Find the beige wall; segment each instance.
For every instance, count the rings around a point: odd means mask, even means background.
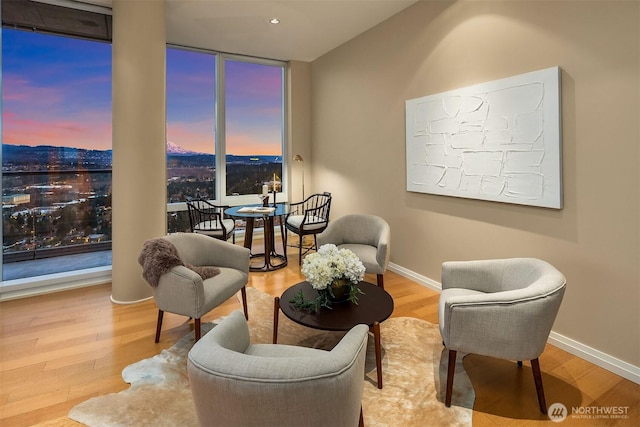
[[[312,63],[312,148],[313,190],[333,192],[332,218],[356,211],[381,215],[392,227],[392,263],[439,282],[442,261],[521,256],[532,256],[548,260],[565,274],[569,284],[553,331],[633,365],[640,366],[639,269],[640,214],[639,153],[640,129],[639,2],[489,1],[426,2],[422,1]],[[557,210],[406,192],[404,101],[410,99],[553,66],[562,67],[564,209]]]
[[[311,101],[310,96],[311,64],[305,62],[291,61],[288,66],[287,74],[288,114],[287,145],[285,154],[288,160],[289,168],[289,187],[287,191],[290,201],[297,202],[303,199],[303,175],[304,173],[305,196],[310,194],[311,137],[310,130],[310,111]],[[291,161],[295,155],[300,155],[303,159],[302,163]]]
[[[166,170],[165,125],[166,121],[165,104],[165,62],[166,42],[164,16],[165,12],[164,2],[133,2],[122,0],[114,0],[113,5],[113,90],[113,222],[112,301],[128,303],[151,297],[151,289],[142,277],[137,259],[145,240],[166,234]]]

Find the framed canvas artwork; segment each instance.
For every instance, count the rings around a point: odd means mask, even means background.
[[[408,191],[562,209],[562,167],[560,80],[560,67],[550,68],[406,101],[406,159]]]

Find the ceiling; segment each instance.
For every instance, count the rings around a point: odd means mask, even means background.
[[[166,0],[166,21],[167,41],[172,44],[273,59],[286,60],[312,61],[413,4],[418,0]],[[113,0],[80,0],[87,3],[110,7]],[[270,19],[276,17],[281,21],[276,25],[269,23]]]

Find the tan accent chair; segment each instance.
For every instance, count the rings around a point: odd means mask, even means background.
[[[450,407],[457,351],[517,361],[520,367],[523,360],[530,360],[537,392],[540,411],[546,415],[547,411],[538,357],[543,351],[564,295],[567,279],[548,262],[533,258],[513,258],[507,259],[448,262],[442,264],[442,291],[439,302],[439,326],[445,347],[449,350],[448,368],[445,405]]]
[[[363,393],[365,369],[365,359],[369,328],[365,325],[358,325],[351,329],[331,351],[278,344],[251,344],[247,322],[240,311],[234,311],[217,325],[192,347],[188,356],[187,369],[198,420],[201,426],[310,427],[354,427],[363,423],[361,402]]]
[[[377,274],[377,285],[384,288],[383,275],[387,268],[390,256],[390,227],[385,220],[375,215],[359,214],[349,214],[334,220],[329,225],[326,230],[317,236],[317,242],[319,246],[330,243],[334,244],[339,248],[344,248],[353,251],[363,264],[367,273]]]
[[[155,343],[159,342],[164,311],[191,317],[195,320],[195,337],[197,341],[201,336],[201,317],[240,291],[242,295],[244,314],[248,317],[245,285],[248,281],[250,251],[246,248],[200,234],[188,233],[176,233],[163,237],[175,246],[182,261],[197,266],[211,266],[219,268],[220,274],[203,281],[202,277],[192,270],[184,266],[178,266],[174,267],[161,276],[157,287],[152,288],[155,303],[159,309],[158,316]]]

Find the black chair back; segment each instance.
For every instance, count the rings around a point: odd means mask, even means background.
[[[187,201],[187,205],[191,232],[206,234],[227,241],[234,230],[226,227],[223,221],[225,217],[224,210],[229,206],[223,206],[215,205],[203,199],[196,199]]]
[[[303,254],[303,236],[308,235],[313,235],[314,239],[314,244],[309,247],[305,247],[305,253],[312,249],[317,249],[316,234],[320,233],[325,230],[329,223],[330,210],[332,197],[330,192],[313,194],[301,202],[289,204],[289,212],[285,224],[287,230],[297,234],[300,238],[297,246],[299,249],[299,264]]]

